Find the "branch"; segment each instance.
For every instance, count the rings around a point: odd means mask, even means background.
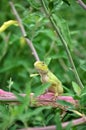
[[[86,4],[81,0],[77,0],[77,2],[82,8],[86,10]]]
[[[54,97],[53,93],[48,93],[41,95],[37,97],[34,97],[34,93],[30,93],[30,105],[35,107],[42,106],[48,106],[57,107],[65,111],[67,109],[67,105],[66,107],[61,105],[57,102],[59,100],[63,100],[71,103],[75,106],[77,107],[78,101],[74,100],[71,96],[58,96],[57,99],[57,101],[56,100],[53,100],[53,95]],[[4,103],[8,103],[13,105],[17,104],[18,106],[18,103],[21,101],[19,101],[17,96],[16,96],[11,92],[7,92],[1,89],[0,90],[0,102]],[[34,128],[20,129],[21,130],[56,130],[56,127],[54,126],[48,126],[46,127]],[[74,126],[82,124],[86,122],[86,116],[83,116],[83,117],[72,121],[72,126]],[[69,121],[67,122],[62,123],[62,127],[64,128],[70,123]],[[19,94],[20,96],[24,97],[27,95],[25,94]]]
[[[40,127],[30,128],[31,127],[27,128],[19,129],[20,130],[57,130],[55,125],[51,126]],[[71,121],[72,127],[75,126],[85,123],[86,123],[86,120],[82,117],[83,118],[76,119]],[[71,122],[69,121],[67,122],[62,123],[62,127],[64,128],[68,126],[67,125]],[[58,128],[58,127],[57,126],[57,128]]]
[[[44,1],[45,0],[41,0],[41,2],[47,17],[48,17],[53,27],[60,39],[65,49],[69,60],[74,74],[77,82],[80,87],[83,88],[84,88],[84,87],[81,81],[77,71],[74,63],[69,49],[67,45],[67,43],[63,37],[59,29],[58,27],[57,29],[57,26],[53,19],[53,18],[52,14],[51,16],[48,10]]]
[[[54,93],[46,92],[48,93],[43,94],[39,96],[35,97],[35,94],[34,93],[30,93],[29,97],[31,102],[31,105],[36,106],[45,106],[43,105],[47,106],[58,107],[62,109],[65,109],[65,106],[61,106],[56,100],[60,100],[62,100],[68,102],[69,102],[76,107],[78,106],[77,103],[78,105],[78,101],[73,99],[71,96],[58,96],[57,99],[55,100],[52,100],[54,99]],[[20,102],[18,99],[18,98],[14,93],[5,91],[1,89],[0,90],[0,102],[10,102],[8,103],[14,102],[18,102],[16,103]],[[24,97],[27,95],[25,94],[19,94],[19,96]],[[34,103],[32,102],[35,101]]]
[[[22,23],[22,21],[15,7],[14,6],[13,2],[9,2],[10,5],[15,16],[19,24],[19,25],[22,35],[25,39],[27,43],[32,51],[32,53],[37,61],[38,59],[39,61],[39,56],[38,55],[35,48],[34,48],[33,44],[30,39],[26,38],[27,35],[24,27]]]

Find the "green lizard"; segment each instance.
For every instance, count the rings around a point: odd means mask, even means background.
[[[63,91],[62,83],[61,82],[48,68],[48,67],[44,62],[40,61],[36,61],[34,64],[34,65],[36,69],[39,73],[39,74],[41,77],[42,84],[43,83],[51,83],[51,85],[48,89],[49,92],[52,92],[56,95],[54,96],[62,95]]]

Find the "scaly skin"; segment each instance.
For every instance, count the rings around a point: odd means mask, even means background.
[[[44,62],[40,61],[36,61],[34,64],[34,65],[36,69],[39,73],[41,77],[41,81],[44,83],[51,83],[51,85],[48,89],[49,92],[51,92],[55,93],[55,96],[62,95],[63,91],[62,83],[60,81],[48,68],[48,67]]]

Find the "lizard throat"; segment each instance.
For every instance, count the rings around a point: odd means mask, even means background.
[[[48,74],[41,74],[41,80],[43,83],[47,83],[49,79],[47,75]]]

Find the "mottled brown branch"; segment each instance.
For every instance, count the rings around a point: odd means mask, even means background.
[[[36,50],[33,45],[33,44],[29,38],[26,38],[27,35],[24,27],[22,23],[22,21],[13,3],[14,2],[9,2],[10,5],[14,15],[15,15],[16,18],[19,24],[20,29],[23,37],[24,37],[32,52],[32,53],[37,61],[38,59],[39,61],[39,57]]]
[[[77,2],[82,8],[86,10],[86,4],[81,0],[77,0]]]

